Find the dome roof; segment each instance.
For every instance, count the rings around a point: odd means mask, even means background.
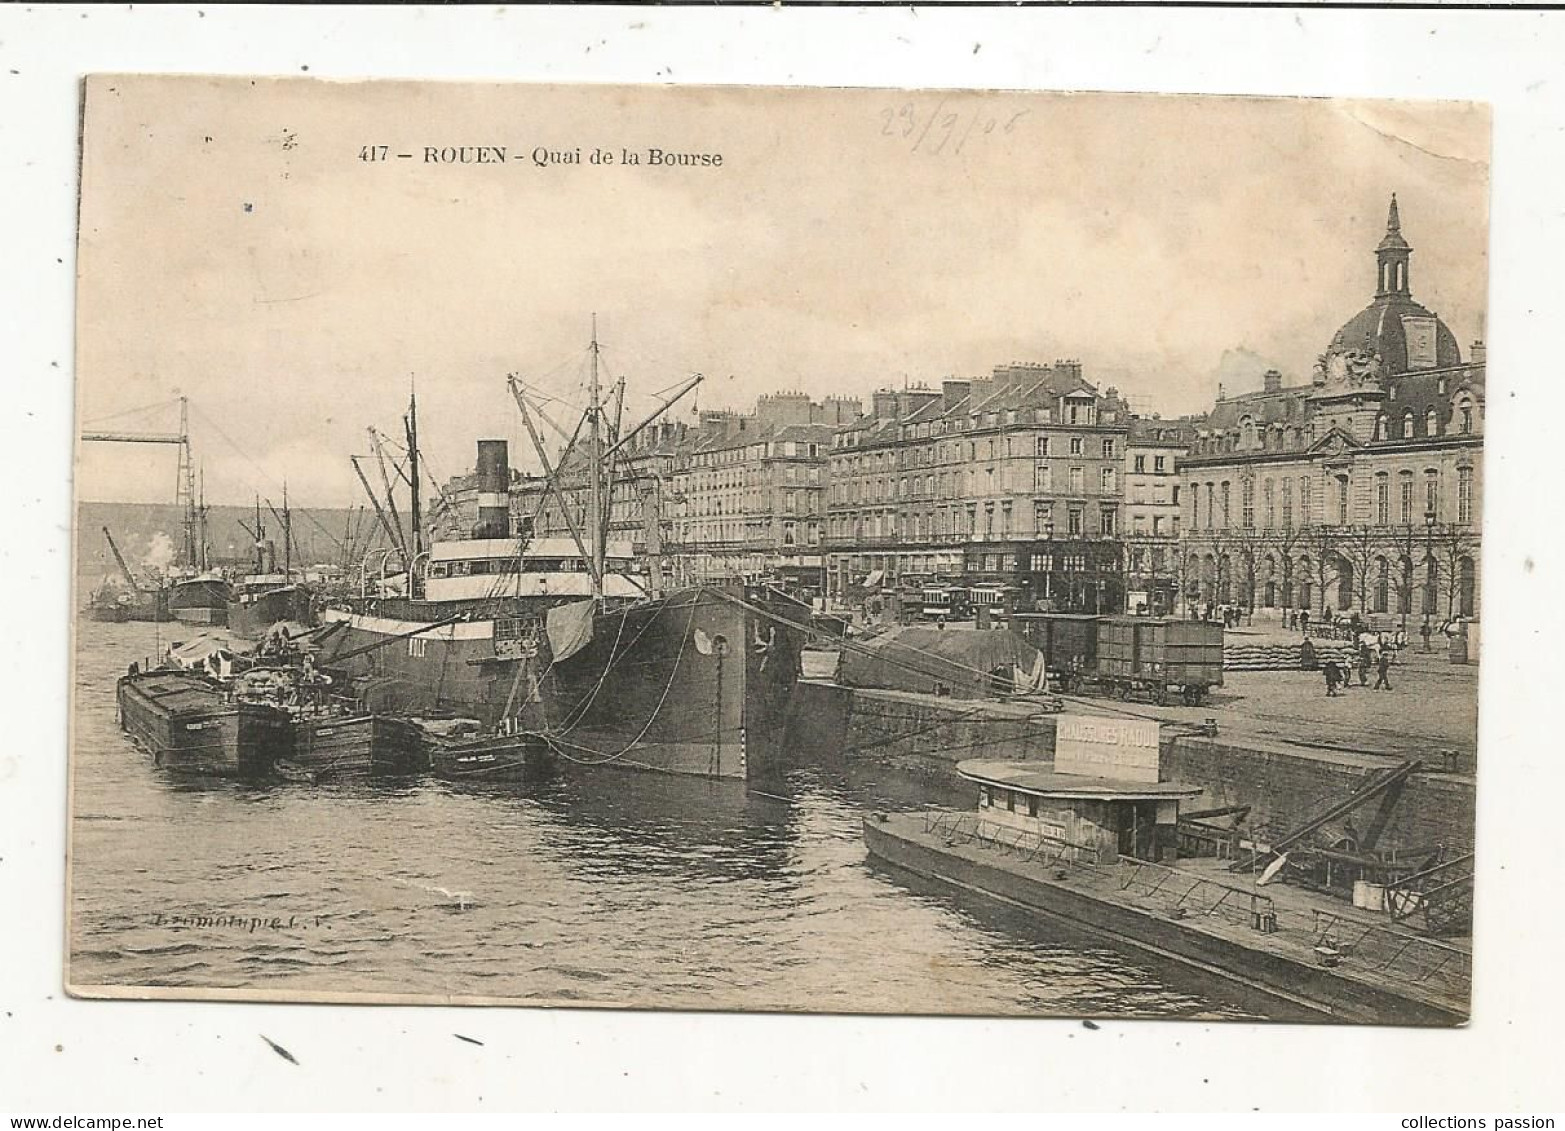
[[[1376,248],[1377,286],[1374,300],[1339,329],[1328,348],[1328,355],[1361,350],[1381,357],[1380,372],[1388,377],[1412,371],[1459,365],[1461,360],[1456,338],[1449,328],[1433,313],[1411,298],[1409,279],[1409,261],[1413,249],[1402,236],[1397,199],[1392,194],[1385,236]]]
[[[1460,350],[1454,334],[1439,317],[1409,297],[1395,294],[1380,296],[1341,327],[1332,340],[1329,352],[1360,349],[1381,356],[1384,374],[1395,375],[1419,369],[1440,368],[1461,364]],[[1409,338],[1418,339],[1432,332],[1432,355],[1428,344],[1409,353]]]

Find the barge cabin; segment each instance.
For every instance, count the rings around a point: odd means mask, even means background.
[[[957,764],[960,777],[979,785],[978,819],[1002,828],[1035,835],[1043,842],[1064,846],[1084,862],[1113,864],[1122,856],[1171,864],[1177,856],[1179,802],[1200,796],[1202,787],[1169,782],[1124,781],[1041,769],[1038,763],[1012,763],[969,760]]]

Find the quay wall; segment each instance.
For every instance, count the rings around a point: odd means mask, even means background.
[[[971,789],[955,772],[956,763],[970,758],[1011,761],[1053,761],[1056,717],[1027,704],[992,701],[959,701],[918,693],[849,688],[821,682],[800,681],[790,705],[790,746],[799,758],[822,761],[869,761],[896,767],[946,791]],[[1256,737],[1221,735],[1215,738],[1181,735],[1166,726],[1160,752],[1161,778],[1203,788],[1203,795],[1182,806],[1187,811],[1235,805],[1251,805],[1248,827],[1263,835],[1282,835],[1353,792],[1372,771],[1397,764],[1391,759],[1301,747]],[[1407,781],[1377,845],[1378,849],[1421,849],[1439,845],[1465,850],[1473,844],[1476,802],[1472,776],[1433,772],[1415,774]],[[1380,802],[1371,800],[1348,817],[1361,833],[1370,827]],[[1338,820],[1327,829],[1340,835],[1344,822]]]
[[[790,706],[790,747],[824,761],[851,760],[880,762],[939,780],[944,786],[958,783],[954,764],[970,758],[998,760],[1053,760],[1055,716],[1029,705],[983,700],[958,700],[910,692],[849,688],[813,681],[798,682]]]
[[[1283,835],[1358,788],[1373,771],[1395,765],[1394,760],[1297,749],[1256,739],[1182,736],[1164,739],[1160,753],[1161,777],[1203,787],[1204,794],[1182,806],[1188,811],[1232,805],[1251,805],[1248,826],[1264,837]],[[1473,845],[1476,801],[1473,777],[1443,773],[1417,773],[1407,780],[1377,845],[1377,849],[1422,849],[1439,845],[1467,850]],[[1327,827],[1340,833],[1345,820],[1351,820],[1358,832],[1368,831],[1380,804],[1373,799],[1354,812]]]

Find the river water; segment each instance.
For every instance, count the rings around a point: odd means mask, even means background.
[[[712,1009],[1227,1018],[1261,1017],[1264,1005],[1184,969],[1129,957],[1073,930],[881,870],[868,860],[859,828],[864,811],[927,805],[929,788],[879,767],[800,767],[776,798],[747,793],[742,786],[611,769],[567,768],[537,783],[478,786],[425,781],[405,785],[318,787],[186,781],[160,772],[116,727],[113,687],[127,664],[192,631],[178,626],[83,622],[78,627],[71,846],[72,983],[328,994],[419,994],[532,1002]],[[179,926],[175,916],[238,917],[246,926]]]

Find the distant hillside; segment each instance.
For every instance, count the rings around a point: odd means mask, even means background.
[[[182,509],[172,504],[82,502],[78,505],[78,577],[90,583],[118,570],[101,529],[108,526],[128,563],[137,568],[168,559],[183,543]],[[291,515],[297,557],[302,556],[305,564],[342,562],[344,541],[351,521],[357,528],[358,558],[370,544],[384,545],[373,514],[344,508],[295,509]],[[253,523],[254,508],[212,505],[208,515],[209,545],[218,564],[250,562],[252,541],[239,522]],[[282,560],[281,525],[267,512],[267,536],[277,543],[278,560]]]

